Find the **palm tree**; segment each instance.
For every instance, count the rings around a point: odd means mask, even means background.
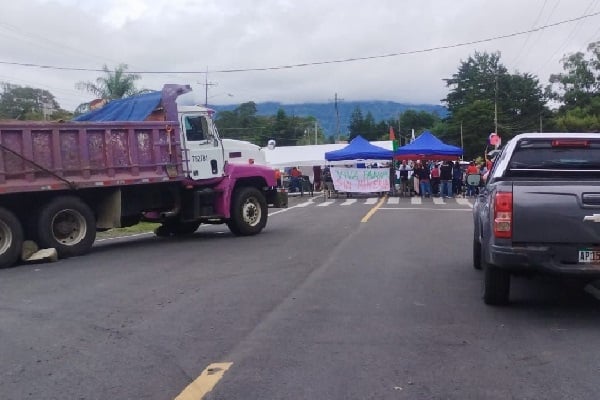
[[[112,72],[107,65],[103,65],[102,69],[105,75],[97,78],[95,83],[88,81],[87,82],[81,81],[76,84],[76,88],[80,90],[85,90],[100,98],[108,100],[122,98],[148,91],[144,89],[138,90],[135,86],[135,81],[141,79],[140,74],[126,73],[129,65],[121,63]]]
[[[104,75],[97,78],[95,82],[87,81],[80,81],[74,86],[79,90],[84,90],[92,94],[99,99],[112,100],[147,92],[147,89],[138,90],[135,86],[135,81],[141,79],[140,74],[130,73],[125,73],[129,66],[121,62],[112,72],[105,63],[102,68]],[[81,103],[75,112],[75,115],[88,111],[90,103]]]

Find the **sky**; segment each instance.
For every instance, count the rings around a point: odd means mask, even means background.
[[[567,54],[586,50],[588,43],[600,40],[600,0],[369,0],[124,0],[4,0],[0,6],[0,81],[49,90],[64,109],[73,110],[80,104],[92,100],[93,96],[75,88],[77,81],[95,81],[105,63],[110,69],[121,63],[127,64],[130,72],[139,72],[142,77],[137,83],[138,88],[159,90],[165,83],[191,84],[199,103],[222,104],[273,101],[289,104],[307,102],[331,103],[336,95],[341,101],[386,100],[417,104],[440,104],[449,92],[444,81],[458,71],[459,64],[477,51],[500,52],[502,62],[510,72],[532,73],[546,86],[550,74],[562,72],[561,58]],[[524,32],[594,13],[598,15],[528,33],[467,45],[463,44]],[[450,47],[431,51],[422,50]]]

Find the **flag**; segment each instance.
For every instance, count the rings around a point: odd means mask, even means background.
[[[392,126],[390,126],[389,133],[389,140],[393,141],[392,142],[392,145],[393,151],[396,151],[398,147],[398,142],[396,139],[396,137]]]

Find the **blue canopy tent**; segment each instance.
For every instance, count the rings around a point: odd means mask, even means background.
[[[398,148],[394,153],[394,158],[399,159],[425,159],[448,160],[456,159],[463,154],[463,150],[459,147],[449,145],[444,143],[430,132],[429,131],[425,131],[411,143]]]
[[[325,153],[325,160],[330,161],[357,160],[391,160],[394,154],[393,151],[374,145],[359,135],[352,140],[347,146],[339,150],[331,151]]]

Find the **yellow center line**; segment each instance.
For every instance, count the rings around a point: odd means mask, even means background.
[[[386,195],[382,198],[381,198],[379,202],[363,217],[361,221],[362,223],[366,223],[370,218],[383,204],[387,199],[389,197]]]
[[[215,363],[211,364],[202,372],[200,376],[187,386],[174,400],[202,400],[206,394],[210,392],[223,376],[233,363],[231,362],[226,362],[224,363]]]

